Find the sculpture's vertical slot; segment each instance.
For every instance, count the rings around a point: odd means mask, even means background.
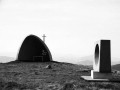
[[[99,60],[99,45],[97,44],[95,48],[95,65],[97,65]]]

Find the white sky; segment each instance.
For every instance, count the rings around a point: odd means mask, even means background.
[[[16,57],[16,56],[21,45],[24,39],[27,35],[32,34],[39,36],[42,40],[42,36],[44,33],[47,37],[46,38],[46,43],[50,50],[52,54],[54,60],[60,61],[64,61],[73,62],[77,61],[79,57],[90,55],[94,54],[94,43],[99,40],[102,39],[110,39],[111,41],[111,47],[112,57],[115,57],[120,58],[120,0],[0,0],[0,56],[7,56]]]

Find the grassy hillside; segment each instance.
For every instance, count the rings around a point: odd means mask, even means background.
[[[7,62],[15,60],[15,58],[6,56],[0,56],[0,62]]]
[[[113,65],[112,68],[112,69],[120,71],[120,64],[115,64],[117,65]]]
[[[38,63],[28,62],[30,63],[24,62],[26,63],[21,62],[17,63],[13,62],[15,63],[0,64],[0,90],[100,90],[98,89],[105,90],[111,90],[111,89],[115,90],[119,90],[120,88],[120,83],[118,82],[90,82],[86,81],[79,76],[84,75],[90,75],[90,69],[88,66],[78,65],[67,63],[52,62]]]

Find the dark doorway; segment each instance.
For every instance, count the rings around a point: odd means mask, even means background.
[[[34,61],[38,62],[43,61],[43,56],[35,56],[33,57],[33,61]]]

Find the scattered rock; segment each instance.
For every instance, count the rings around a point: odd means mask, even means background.
[[[52,69],[52,66],[50,65],[48,65],[44,68],[48,69]]]
[[[63,90],[75,90],[75,87],[73,83],[65,83],[63,87]]]
[[[88,72],[92,70],[87,69],[83,69],[82,72]]]
[[[39,73],[37,72],[35,72],[35,75],[39,75]]]
[[[114,70],[116,71],[112,71],[113,74],[119,74],[120,76],[120,71]]]
[[[10,82],[6,83],[6,84],[2,90],[21,90],[21,86],[18,84],[14,82]]]

